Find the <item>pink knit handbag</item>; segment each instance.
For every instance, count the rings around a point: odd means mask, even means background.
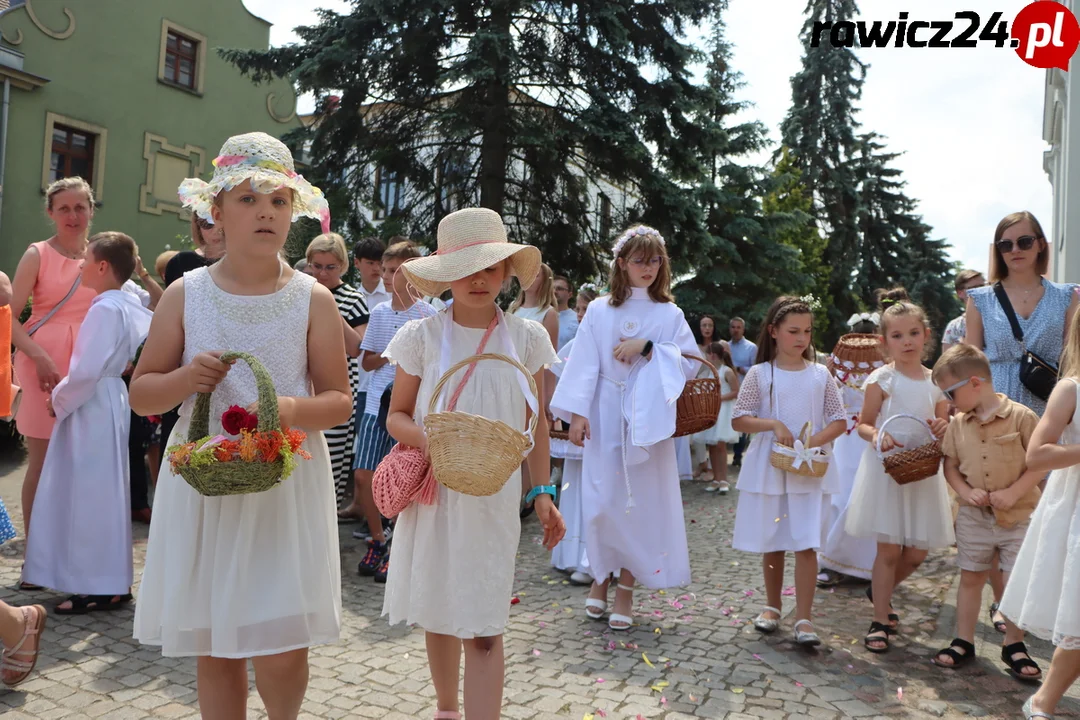
[[[372,493],[379,512],[386,518],[394,518],[415,501],[428,506],[436,504],[438,495],[438,485],[429,461],[419,448],[396,443],[374,472],[372,484]],[[471,363],[450,400],[447,411],[454,410],[464,387],[476,369],[476,363]],[[498,323],[497,313],[481,340],[476,354],[482,354],[487,343]]]

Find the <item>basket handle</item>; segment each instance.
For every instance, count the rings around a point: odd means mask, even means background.
[[[439,396],[454,374],[461,369],[471,364],[486,360],[497,360],[511,365],[525,376],[533,396],[538,398],[538,390],[534,378],[522,364],[505,355],[493,353],[484,353],[468,357],[455,364],[441,377],[433,390],[429,403],[428,414],[435,412]],[[527,433],[531,441],[537,425],[539,412],[533,412]]]
[[[236,360],[240,360],[247,364],[255,377],[258,394],[258,432],[267,432],[280,429],[280,423],[277,394],[271,377],[263,365],[252,354],[230,351],[222,354],[220,360],[226,363]],[[194,404],[188,434],[188,442],[195,442],[209,435],[209,420],[211,393],[198,393]]]
[[[910,419],[919,423],[929,431],[933,440],[933,434],[928,423],[923,419],[911,414],[897,414],[890,417],[884,422],[879,430],[875,449],[879,459],[884,461],[884,456],[881,450],[881,443],[887,426],[895,420],[900,419]]]
[[[697,361],[709,368],[712,372],[719,382],[721,379],[718,369],[710,362],[704,358],[686,353],[681,353],[683,358]]]

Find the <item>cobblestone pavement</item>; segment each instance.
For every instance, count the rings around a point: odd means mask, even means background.
[[[524,525],[518,563],[517,597],[506,636],[507,663],[504,718],[640,718],[667,720],[702,718],[800,720],[807,718],[1021,717],[1019,707],[1031,690],[1005,674],[998,657],[1001,636],[983,626],[979,662],[960,672],[942,671],[928,661],[951,637],[954,570],[949,553],[935,554],[894,600],[905,630],[888,656],[870,655],[861,644],[871,614],[861,586],[819,592],[814,620],[825,643],[817,653],[799,650],[792,641],[793,588],[786,589],[784,626],[772,637],[763,637],[748,624],[764,602],[759,559],[730,550],[736,493],[722,498],[704,493],[702,484],[683,485],[694,582],[686,590],[639,594],[635,614],[638,625],[629,633],[614,633],[583,615],[584,589],[572,586],[548,565],[534,517]],[[36,676],[15,691],[0,690],[0,715],[6,720],[177,718],[197,717],[195,663],[193,659],[163,659],[155,649],[140,647],[131,640],[132,608],[117,613],[68,618],[51,616]],[[342,526],[344,625],[340,643],[312,650],[312,674],[302,718],[431,718],[434,706],[420,630],[388,626],[380,617],[382,587],[354,574],[361,551],[348,526]],[[19,540],[5,546],[0,557],[0,597],[10,603],[55,603],[57,595],[16,591],[23,545]],[[14,517],[18,515],[19,468],[0,469],[0,494]],[[140,574],[147,528],[136,525],[136,578]],[[1052,648],[1036,641],[1031,648],[1045,669]],[[249,718],[266,717],[253,687]],[[1061,706],[1061,715],[1075,715],[1080,705],[1072,698]]]

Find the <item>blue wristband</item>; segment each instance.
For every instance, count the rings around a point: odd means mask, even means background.
[[[540,485],[532,488],[526,496],[525,502],[528,504],[532,502],[538,495],[547,494],[554,499],[556,495],[557,489],[555,485]]]

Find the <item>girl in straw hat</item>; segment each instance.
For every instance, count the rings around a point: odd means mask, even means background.
[[[609,577],[617,576],[614,608],[608,623],[611,629],[625,631],[632,626],[633,587],[636,581],[651,589],[688,585],[690,572],[675,445],[675,403],[686,382],[697,373],[697,364],[683,359],[681,354],[697,355],[697,345],[689,326],[670,294],[670,265],[663,237],[653,227],[635,226],[623,233],[614,244],[610,295],[592,301],[579,327],[572,353],[552,400],[553,411],[565,419],[571,417],[570,441],[584,448],[581,496],[587,555],[595,580],[585,603],[590,618],[603,619],[608,605]]]
[[[330,457],[321,432],[347,421],[353,411],[341,324],[333,294],[310,276],[291,269],[278,258],[293,221],[302,215],[321,219],[326,230],[330,215],[321,192],[295,173],[289,149],[263,132],[233,137],[223,145],[212,180],[186,179],[179,189],[183,204],[224,230],[228,253],[212,267],[193,270],[168,287],[159,305],[129,392],[132,408],[140,415],[160,414],[182,403],[179,421],[166,447],[186,438],[196,393],[211,393],[210,434],[224,433],[220,417],[230,405],[249,406],[257,400],[256,382],[247,367],[232,367],[219,359],[224,350],[250,352],[270,371],[277,393],[281,425],[307,430],[304,449],[310,454],[283,483],[265,492],[217,497],[200,495],[165,463],[161,469],[134,628],[137,641],[160,646],[165,656],[197,656],[199,702],[205,718],[246,718],[248,687],[246,658],[252,658],[258,689],[270,718],[293,719],[299,714],[308,679],[307,647],[338,641],[341,609],[338,538]]]
[[[501,421],[522,432],[529,412],[543,415],[543,369],[558,361],[543,325],[500,312],[495,300],[513,274],[528,288],[539,270],[541,255],[535,247],[508,243],[501,216],[488,209],[464,209],[446,216],[438,226],[438,252],[400,266],[410,282],[424,296],[438,296],[449,288],[454,296],[452,306],[432,317],[408,322],[394,337],[384,354],[397,368],[387,422],[388,431],[399,443],[427,450],[423,421],[435,386],[452,365],[476,353],[479,347],[517,359],[534,376],[540,400],[532,396],[523,374],[506,364],[488,362],[478,364],[459,392],[457,410]],[[436,718],[460,719],[458,695],[460,657],[464,646],[466,671],[464,697],[470,720],[485,720],[500,717],[504,669],[502,634],[507,623],[520,530],[518,514],[520,486],[517,471],[496,494],[485,497],[466,496],[439,485],[435,505],[413,504],[397,517],[383,610],[392,624],[404,622],[421,626],[427,633],[428,658],[437,697]],[[544,530],[544,542],[549,550],[562,539],[566,529],[553,501],[556,488],[542,483],[550,477],[548,424],[537,423],[534,448],[528,458],[536,486],[530,493]],[[461,370],[446,387],[456,389],[467,371]]]

